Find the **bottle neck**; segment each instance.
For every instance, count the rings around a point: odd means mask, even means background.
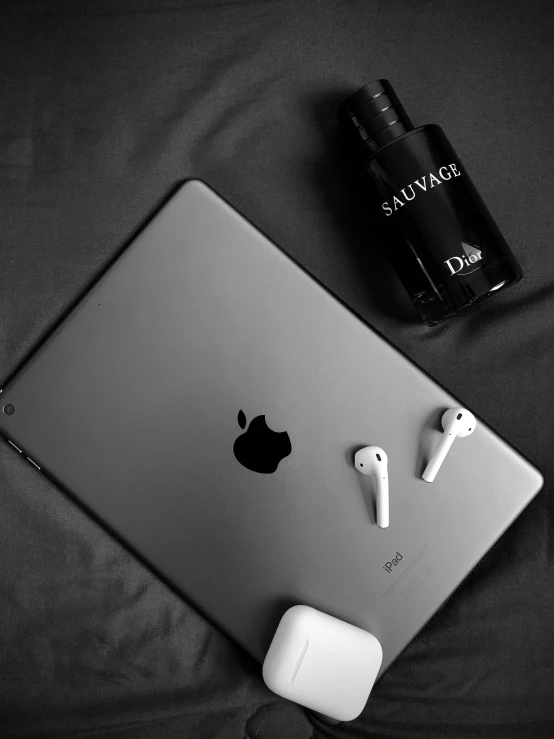
[[[361,88],[344,102],[338,110],[337,115],[341,127],[351,141],[356,141],[358,149],[362,145],[367,157],[371,156],[385,146],[404,134],[414,129],[414,125],[407,114],[388,80],[381,79],[370,83]]]

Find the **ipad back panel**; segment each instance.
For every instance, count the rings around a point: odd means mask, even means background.
[[[13,415],[0,414],[0,431],[140,554],[179,591],[261,662],[284,609],[296,603],[307,604],[372,631],[384,648],[381,675],[542,486],[541,474],[480,420],[474,434],[454,444],[433,485],[420,480],[421,471],[438,438],[442,410],[459,403],[372,330],[205,184],[191,179],[175,195],[3,390],[0,403],[14,405]],[[390,528],[376,527],[371,479],[360,476],[353,467],[353,452],[368,443],[381,446],[388,452],[390,480]]]

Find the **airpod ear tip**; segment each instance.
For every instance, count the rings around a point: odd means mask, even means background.
[[[367,475],[380,473],[386,474],[386,468],[388,464],[388,458],[382,447],[372,446],[361,448],[354,454],[354,467],[360,472]]]
[[[444,431],[447,425],[451,424],[456,418],[458,414],[464,411],[464,408],[455,407],[453,408],[448,408],[442,415],[441,420],[441,424]]]
[[[473,432],[477,423],[474,415],[469,411],[462,407],[454,407],[446,410],[443,414],[441,419],[441,423],[444,431],[456,424],[457,431],[457,435],[462,436],[466,436]]]

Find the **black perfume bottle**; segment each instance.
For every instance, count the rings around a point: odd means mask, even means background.
[[[431,326],[521,280],[522,271],[454,150],[440,126],[432,124],[414,128],[388,80],[380,79],[365,85],[342,104],[337,115],[341,127],[363,159],[366,169],[380,193],[382,214],[390,228],[390,241],[387,245],[388,256],[423,320]]]

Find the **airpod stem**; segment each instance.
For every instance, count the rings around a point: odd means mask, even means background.
[[[431,458],[428,463],[426,468],[422,476],[423,480],[430,483],[433,482],[456,436],[455,434],[445,430]]]
[[[377,525],[381,528],[387,528],[389,525],[389,489],[388,476],[384,478],[376,475],[376,515]]]

